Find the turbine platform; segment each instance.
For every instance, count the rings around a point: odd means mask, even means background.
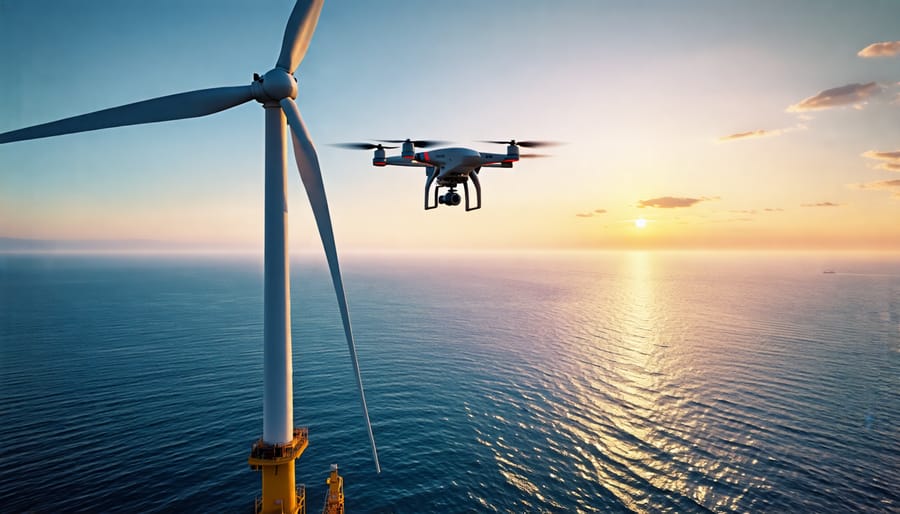
[[[295,461],[308,446],[308,427],[300,427],[293,430],[294,437],[290,442],[282,444],[270,444],[260,439],[253,444],[248,461],[251,469],[262,472],[262,498],[257,498],[255,505],[255,514],[263,514],[276,513],[305,514],[306,510],[305,493],[305,485],[296,485],[295,474]]]

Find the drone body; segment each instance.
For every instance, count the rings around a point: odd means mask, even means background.
[[[458,206],[463,200],[456,188],[462,185],[465,198],[465,210],[469,211],[481,208],[481,186],[478,174],[482,168],[512,168],[514,163],[523,157],[544,157],[539,154],[520,154],[519,146],[527,147],[550,146],[556,143],[529,141],[484,141],[489,143],[507,144],[506,154],[488,153],[461,147],[449,147],[428,151],[416,152],[415,148],[424,148],[444,144],[440,141],[408,140],[381,140],[388,143],[402,143],[401,156],[386,156],[386,149],[398,148],[379,144],[363,143],[349,143],[336,145],[344,148],[357,149],[374,149],[373,165],[377,167],[394,166],[416,167],[425,168],[426,179],[424,195],[424,210],[436,209],[439,205]],[[470,179],[475,189],[475,200],[471,202],[468,184]],[[446,194],[439,194],[442,188],[447,188]]]

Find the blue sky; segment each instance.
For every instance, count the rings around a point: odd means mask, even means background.
[[[900,150],[900,106],[891,103],[900,91],[900,57],[861,58],[856,53],[873,42],[900,40],[900,2],[538,1],[330,2],[326,4],[308,55],[299,69],[299,104],[320,153],[339,245],[349,248],[561,248],[742,246],[757,247],[900,247],[898,190],[856,187],[900,178],[860,154]],[[58,239],[143,239],[204,247],[259,248],[262,230],[262,109],[254,102],[207,118],[108,130],[0,146],[0,236]],[[245,83],[274,65],[292,2],[56,2],[0,0],[0,131],[182,91]],[[471,214],[445,208],[427,213],[421,210],[423,177],[417,169],[371,167],[371,155],[332,148],[325,143],[403,137],[447,139],[486,150],[503,150],[471,142],[488,138],[566,140],[553,159],[532,160],[484,177],[485,209]],[[808,112],[787,112],[788,107],[831,88],[875,82],[880,91],[863,102]],[[290,192],[292,245],[316,248],[314,226],[298,179]],[[638,208],[641,201],[669,197],[698,199],[688,208]],[[721,142],[726,135],[764,130],[768,136]],[[640,233],[629,222],[640,215],[653,221]]]

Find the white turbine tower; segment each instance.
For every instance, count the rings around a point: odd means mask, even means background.
[[[261,511],[295,512],[304,500],[295,493],[294,461],[307,446],[306,431],[293,428],[292,368],[291,353],[289,267],[287,248],[287,209],[286,191],[287,167],[286,122],[290,126],[295,159],[324,247],[336,294],[376,468],[380,472],[375,443],[368,414],[337,255],[331,221],[316,151],[294,99],[297,95],[297,82],[293,74],[305,56],[325,0],[298,0],[288,20],[279,57],[274,68],[248,85],[199,90],[151,99],[0,134],[0,144],[115,127],[151,123],[210,115],[253,100],[260,102],[265,109],[265,222],[264,277],[264,381],[263,437],[254,447],[250,457],[251,465],[263,471],[263,494]],[[278,473],[278,467],[286,464],[287,472]]]

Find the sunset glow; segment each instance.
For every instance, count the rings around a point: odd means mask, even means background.
[[[810,0],[789,3],[627,2],[493,2],[478,6],[479,15],[440,3],[393,9],[366,3],[325,5],[313,43],[300,71],[298,103],[318,150],[339,246],[348,250],[509,249],[825,249],[900,250],[900,85],[895,20],[900,18],[900,3],[826,5]],[[262,110],[249,104],[213,116],[0,145],[0,238],[82,241],[144,241],[151,246],[239,248],[262,251]],[[147,98],[218,85],[248,83],[241,70],[264,70],[280,40],[263,35],[278,16],[237,3],[218,6],[220,15],[210,18],[203,4],[174,9],[110,2],[55,6],[53,18],[31,2],[5,3],[0,18],[0,55],[11,78],[0,83],[0,132]],[[328,143],[404,137],[443,139],[482,151],[504,151],[501,146],[475,142],[480,139],[508,138],[562,141],[545,159],[522,159],[513,169],[482,169],[483,209],[467,213],[461,208],[422,209],[422,170],[372,167],[372,153],[335,148]],[[290,244],[295,248],[318,249],[315,225],[298,179],[289,184]],[[419,27],[422,19],[441,20],[441,27],[460,27],[464,37],[424,37],[410,45],[410,32],[383,26]],[[521,56],[500,67],[496,59],[511,47]],[[384,70],[398,65],[418,70],[400,78]],[[47,80],[47,59],[54,61],[54,80]]]

